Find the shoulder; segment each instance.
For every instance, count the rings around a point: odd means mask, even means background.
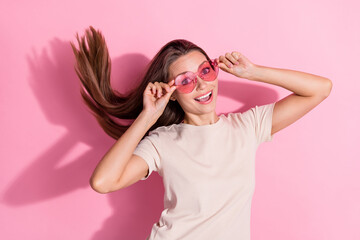
[[[224,118],[229,122],[237,124],[245,124],[249,122],[254,122],[255,118],[258,114],[258,112],[262,111],[265,107],[265,105],[256,105],[253,107],[248,108],[244,111],[240,112],[231,112],[224,115]]]
[[[180,125],[178,124],[171,124],[173,125],[165,126],[161,126],[149,132],[149,138],[150,136],[155,137],[162,138],[170,135],[175,134],[179,131],[180,127]]]
[[[232,112],[228,113],[225,117],[226,117],[227,121],[234,123],[236,125],[244,125],[253,124],[258,121],[260,121],[263,117],[269,113],[270,113],[274,106],[274,103],[270,103],[268,104],[260,105],[256,105],[245,110],[246,111],[238,112]]]
[[[229,113],[229,114],[232,118],[237,117],[242,117],[242,118],[255,116],[263,113],[268,112],[274,107],[275,103],[274,102],[272,103],[261,105],[256,105],[242,112]]]

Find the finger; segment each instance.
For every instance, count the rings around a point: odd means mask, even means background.
[[[171,86],[170,89],[171,90],[170,94],[174,92],[177,88],[177,86],[173,85],[175,86]]]
[[[172,79],[172,80],[168,82],[168,84],[170,87],[175,84],[175,79]]]
[[[228,66],[224,63],[225,60],[225,62],[227,61],[224,56],[220,56],[218,60],[218,64],[219,68],[225,71],[229,71],[229,70]]]
[[[151,83],[149,83],[148,86],[147,86],[145,91],[144,94],[148,94],[152,96],[151,97],[152,101],[154,101],[157,99],[154,97],[153,88],[153,84]]]
[[[153,83],[154,87],[153,86],[154,92],[153,93],[156,98],[157,98],[157,93],[158,95],[157,90],[157,83],[155,82]]]
[[[146,92],[148,92],[152,93],[152,84],[150,83],[149,82],[146,88]]]
[[[223,63],[220,63],[219,66],[221,69],[228,71],[230,71],[230,68]]]
[[[225,65],[226,65],[227,68],[231,68],[232,64],[231,63],[226,57],[222,55],[222,56],[219,57],[219,60]]]
[[[175,79],[172,80],[168,82],[168,86],[170,87],[170,91],[171,93],[176,90],[178,86],[175,85]]]
[[[237,60],[238,59],[235,59],[233,55],[229,53],[225,53],[227,54],[225,55],[228,60],[233,64],[238,65],[239,64]],[[231,65],[230,67],[232,67]]]
[[[156,93],[156,86],[153,84],[151,84],[152,95],[153,94],[155,97]]]
[[[162,95],[162,88],[159,82],[155,82],[154,84],[155,84],[157,91],[157,96],[159,99]]]
[[[152,92],[151,91],[151,87],[149,82],[144,91],[144,93]]]
[[[170,89],[171,91],[166,93],[164,97],[165,97],[168,101],[175,90],[176,90],[177,86],[174,86],[170,87]]]
[[[216,61],[219,66],[220,62],[219,58],[216,58]]]
[[[169,86],[169,91],[167,92],[172,94],[172,92],[174,92],[177,88],[178,86],[175,85],[175,79],[174,79],[170,81],[169,81],[167,85]]]
[[[163,83],[159,83],[158,90],[158,96],[160,97],[164,95],[164,92],[166,92],[166,90],[163,85]]]
[[[164,88],[166,92],[169,92],[170,90],[170,86],[168,84],[161,82],[160,84],[163,88],[163,90]]]
[[[234,51],[230,54],[239,62],[240,58],[240,55],[242,55],[238,52]]]

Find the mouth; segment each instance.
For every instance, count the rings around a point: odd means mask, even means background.
[[[205,102],[209,100],[212,96],[213,89],[212,91],[211,89],[211,91],[199,97],[194,99],[195,100],[199,102]]]

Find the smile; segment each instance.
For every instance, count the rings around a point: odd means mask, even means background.
[[[208,103],[209,100],[213,98],[211,98],[212,96],[212,91],[208,92],[208,93],[201,96],[197,98],[194,99],[197,101],[203,103]]]

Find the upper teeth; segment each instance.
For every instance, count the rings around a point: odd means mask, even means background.
[[[202,99],[207,97],[211,94],[211,90],[209,93],[201,97],[195,99]]]

